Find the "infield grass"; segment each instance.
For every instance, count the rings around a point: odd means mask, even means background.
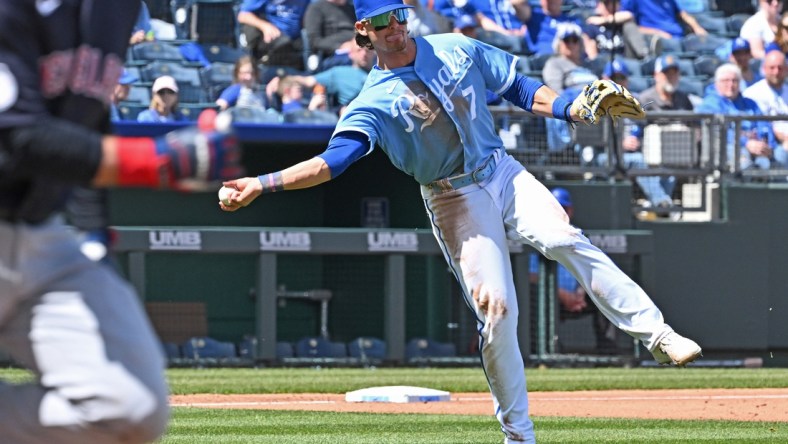
[[[388,443],[405,444],[502,443],[503,436],[492,414],[479,416],[345,413],[320,412],[202,409],[176,407],[173,412],[170,428],[160,444],[296,444],[369,444]],[[487,392],[487,388],[481,368],[318,369],[301,368],[297,369],[170,369],[167,374],[174,394],[212,393],[221,394],[265,393],[342,393],[360,388],[383,385],[415,385],[457,392]],[[537,442],[546,443],[788,443],[788,422],[697,421],[535,417]],[[788,368],[738,369],[690,368],[672,368],[526,369],[529,391],[575,390],[710,388],[788,388]],[[0,370],[0,379],[20,382],[30,379],[30,373],[19,370]]]
[[[241,410],[223,410],[176,408],[168,433],[160,444],[228,443],[293,444],[313,443],[330,444],[431,444],[436,443],[500,444],[504,439],[493,416],[385,414]],[[788,423],[758,422],[643,420],[534,417],[538,443],[644,443],[788,443]]]

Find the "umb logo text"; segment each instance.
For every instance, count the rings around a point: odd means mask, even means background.
[[[367,234],[369,251],[418,251],[418,238],[416,233],[404,233],[382,232],[371,232]]]
[[[627,239],[625,235],[590,235],[589,238],[590,242],[601,250],[607,253],[627,253]]]
[[[201,250],[201,233],[198,231],[149,231],[149,242],[151,250]]]
[[[260,233],[260,248],[264,251],[311,251],[311,235],[307,232],[292,232],[270,231],[264,231]]]

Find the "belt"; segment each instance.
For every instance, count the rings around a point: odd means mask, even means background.
[[[437,180],[425,186],[433,192],[439,192],[459,189],[474,183],[478,183],[492,176],[495,171],[497,164],[495,156],[490,156],[482,166],[476,169],[471,172],[447,178]]]

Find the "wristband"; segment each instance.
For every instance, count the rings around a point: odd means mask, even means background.
[[[258,176],[258,180],[259,180],[262,186],[262,194],[271,193],[284,190],[284,187],[281,172],[276,172]]]
[[[163,185],[170,184],[171,180],[170,166],[167,157],[158,154],[156,144],[152,138],[140,137],[117,137],[118,175],[118,184],[125,186],[159,187]]]
[[[573,121],[571,117],[571,103],[567,100],[559,96],[554,101],[552,105],[552,113],[554,118],[566,121],[572,123]]]

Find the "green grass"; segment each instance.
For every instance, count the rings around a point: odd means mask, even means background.
[[[169,431],[159,444],[290,443],[346,444],[379,443],[415,444],[424,443],[501,443],[503,438],[493,414],[481,416],[378,414],[250,410],[219,410],[174,407]],[[302,368],[298,369],[170,369],[167,374],[174,394],[213,393],[342,393],[359,388],[382,385],[414,385],[459,392],[471,391],[486,392],[487,386],[481,368],[442,369],[325,369]],[[534,419],[538,443],[788,443],[788,422],[775,423],[723,421],[697,421],[538,417]],[[529,391],[568,390],[705,388],[788,388],[788,369],[776,368],[750,369],[668,368],[631,369],[612,368],[590,369],[526,369]],[[19,370],[0,370],[0,379],[20,382],[30,380],[30,373]]]
[[[326,444],[399,443],[416,444],[441,443],[501,444],[503,437],[494,418],[490,416],[375,414],[238,410],[209,410],[177,408],[174,413],[169,432],[160,444],[229,443],[266,443],[287,444],[317,443]],[[534,417],[537,441],[541,444],[548,443],[781,443],[788,442],[788,423],[765,423],[722,421],[689,421],[602,419]]]
[[[374,386],[401,385],[421,386],[454,392],[484,392],[488,390],[481,368],[450,369],[446,368],[417,369],[411,368],[387,369],[324,369],[301,368],[297,369],[173,369],[168,372],[173,392],[177,394],[208,393],[227,394],[250,393],[339,393]],[[529,391],[632,389],[733,388],[788,388],[788,369],[746,369],[668,368],[633,369],[614,368],[594,369],[544,369],[530,368],[526,370]]]

